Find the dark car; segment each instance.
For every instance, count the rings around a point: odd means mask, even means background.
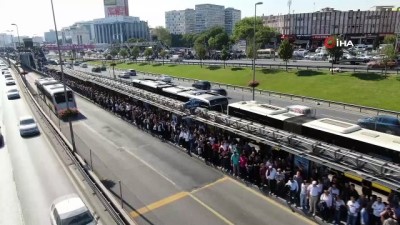
[[[137,74],[135,70],[131,69],[127,72],[129,72],[130,76],[136,76]]]
[[[228,95],[226,90],[221,88],[217,88],[215,89],[211,89],[210,92],[213,93],[218,94],[223,96],[227,96]]]
[[[195,82],[193,85],[192,83],[192,87],[194,87],[198,89],[205,90],[209,90],[211,89],[211,85],[210,82],[206,81],[199,81]]]
[[[383,115],[377,115],[379,116],[365,118],[358,120],[358,125],[364,128],[378,131],[390,134],[396,135],[400,135],[400,122],[398,118],[393,116]]]
[[[104,66],[100,67],[101,71],[106,71],[107,69],[107,67],[103,65]]]
[[[101,72],[102,71],[100,67],[93,67],[92,70],[92,72]]]

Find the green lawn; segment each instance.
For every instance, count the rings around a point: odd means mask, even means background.
[[[361,105],[392,110],[400,111],[400,77],[396,76],[384,77],[379,74],[369,73],[341,73],[332,75],[327,71],[313,71],[297,70],[286,72],[284,70],[266,69],[256,69],[256,80],[261,83],[258,88],[268,90],[312,97]],[[134,69],[141,71],[163,74],[180,77],[200,79],[243,86],[247,86],[252,79],[252,70],[249,68],[239,68],[211,66],[204,66],[178,65],[169,65],[140,63],[138,64],[134,63],[129,65],[125,64],[118,64],[115,68],[124,69]],[[90,62],[93,64],[100,64],[100,62]]]

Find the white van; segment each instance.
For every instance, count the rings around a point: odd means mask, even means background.
[[[302,114],[308,117],[315,117],[317,111],[309,107],[301,105],[291,105],[286,107],[289,112],[293,112]]]
[[[79,196],[75,194],[65,196],[58,199],[52,204],[50,214],[51,224],[54,225],[76,224],[83,225],[96,225],[97,223],[95,219],[89,210]]]

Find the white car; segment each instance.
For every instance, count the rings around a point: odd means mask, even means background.
[[[24,116],[19,119],[19,128],[20,134],[22,137],[27,136],[40,134],[40,131],[33,117],[29,116]]]
[[[12,99],[16,99],[20,98],[20,95],[18,90],[16,89],[11,89],[7,91],[7,97],[10,101]]]
[[[12,78],[8,78],[8,80],[7,78],[5,82],[6,86],[11,86],[16,84],[14,80]]]
[[[167,83],[171,83],[172,82],[172,78],[169,76],[165,75],[161,75],[159,79],[159,80]]]
[[[58,199],[52,204],[50,214],[51,225],[67,225],[71,224],[82,225],[95,225],[96,221],[91,213],[79,196],[72,194],[74,195],[65,196]]]
[[[130,72],[123,72],[119,75],[118,76],[119,78],[123,78],[128,79],[130,78]]]

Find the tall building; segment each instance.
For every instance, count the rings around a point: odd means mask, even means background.
[[[109,44],[117,42],[122,43],[132,38],[141,38],[149,41],[150,37],[149,28],[147,22],[141,20],[137,17],[132,17],[120,16],[118,17],[111,17],[93,20],[94,27],[94,31],[96,43],[109,43]]]
[[[56,32],[53,30],[49,30],[49,31],[44,33],[44,36],[45,42],[50,43],[56,43],[57,38],[56,37]]]
[[[64,28],[62,29],[63,43],[66,44],[66,43],[71,44],[81,45],[90,44],[93,42],[92,36],[94,36],[95,35],[91,35],[91,30],[92,22],[78,22],[69,27]]]
[[[125,16],[129,16],[129,9],[128,0],[104,0],[104,5],[105,17]]]
[[[313,47],[317,46],[321,46],[325,38],[331,35],[341,35],[343,39],[350,40],[354,43],[372,44],[377,39],[381,39],[388,34],[394,34],[397,26],[400,24],[400,11],[388,10],[384,7],[376,7],[377,11],[363,11],[359,10],[355,11],[339,11],[332,8],[325,8],[318,12],[272,16],[263,16],[264,25],[276,28],[281,33],[284,38],[288,38],[294,40],[295,44]]]
[[[198,4],[200,5],[195,5],[195,31],[196,33],[200,33],[209,29],[213,27],[217,26],[225,28],[225,10],[224,6],[209,4]]]
[[[225,8],[224,6],[209,4],[202,4],[198,5],[195,5],[195,9],[175,10],[171,11],[167,11],[165,14],[166,28],[170,33],[175,34],[187,34],[200,33],[213,27],[218,26],[224,28],[228,34],[232,34],[235,25],[241,18],[241,11],[233,8]]]
[[[225,11],[225,31],[230,35],[232,34],[236,23],[241,20],[241,11],[233,8],[226,8]]]
[[[175,34],[183,34],[194,33],[195,31],[195,10],[191,9],[187,9],[183,10],[177,10],[169,11],[165,13],[166,28],[170,33]]]

